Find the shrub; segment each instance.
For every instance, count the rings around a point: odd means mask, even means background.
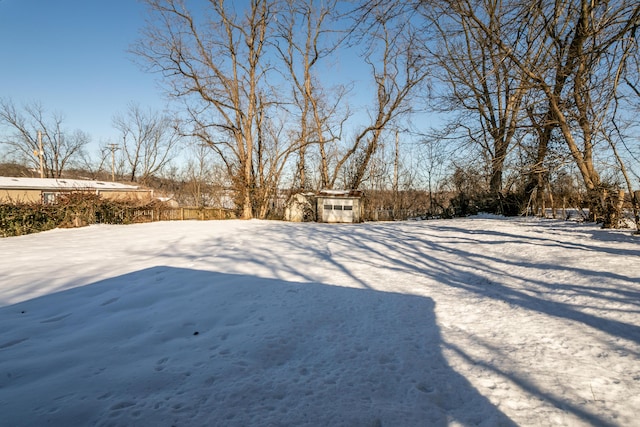
[[[5,237],[21,235],[44,231],[60,227],[77,227],[96,223],[119,224],[126,224],[140,221],[135,217],[135,212],[141,209],[156,209],[163,205],[159,202],[144,203],[127,201],[114,201],[100,198],[97,194],[90,193],[76,192],[59,196],[54,204],[28,203],[0,204],[0,236]]]

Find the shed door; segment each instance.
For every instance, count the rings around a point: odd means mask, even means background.
[[[328,199],[324,201],[323,212],[323,222],[347,222],[351,223],[354,219],[353,214],[353,200],[337,199]]]

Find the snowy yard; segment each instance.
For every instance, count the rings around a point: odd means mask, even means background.
[[[597,226],[547,220],[477,218],[442,221],[332,225],[253,221],[174,222],[59,230],[0,240],[0,426],[355,426],[640,425],[640,240],[626,231],[601,230]]]

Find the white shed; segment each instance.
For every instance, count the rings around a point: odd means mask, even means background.
[[[353,190],[323,190],[316,195],[316,209],[318,222],[333,223],[356,223],[362,221],[362,192]]]
[[[315,202],[315,193],[298,193],[291,196],[285,206],[285,220],[295,222],[300,222],[315,221],[316,217]]]

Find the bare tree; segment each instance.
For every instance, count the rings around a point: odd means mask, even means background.
[[[482,0],[466,7],[450,7],[450,2],[434,2],[431,6],[422,9],[422,14],[435,37],[426,45],[430,56],[435,62],[436,75],[446,89],[438,99],[441,103],[438,110],[447,112],[458,111],[460,116],[455,118],[451,123],[461,130],[461,136],[480,146],[490,162],[489,192],[493,200],[494,207],[499,213],[504,213],[502,187],[505,162],[517,132],[523,128],[525,119],[523,101],[530,87],[526,73],[511,64],[511,60],[494,45],[494,38],[509,39],[513,45],[530,44],[531,35],[526,30],[510,34],[508,29],[513,27],[508,2],[497,2],[490,0]],[[477,27],[475,19],[482,21],[491,33],[490,37]],[[475,16],[472,20],[469,16],[470,12]],[[533,55],[536,51],[532,49],[528,51]]]
[[[190,206],[203,207],[211,205],[212,200],[214,173],[213,163],[209,157],[211,151],[206,145],[198,144],[194,144],[189,151],[190,153],[187,159],[182,175],[183,180],[182,193],[179,198],[182,203]]]
[[[121,155],[129,169],[129,181],[138,181],[145,184],[151,176],[159,173],[167,164],[171,160],[179,141],[179,135],[176,129],[176,124],[168,117],[150,109],[144,111],[138,104],[130,104],[126,113],[113,116],[113,126],[119,130],[122,140]]]
[[[327,145],[338,140],[341,132],[335,132],[334,122],[339,114],[343,117],[336,122],[341,123],[348,117],[349,111],[339,112],[339,105],[343,102],[346,91],[343,86],[336,87],[330,94],[326,93],[320,81],[317,70],[323,61],[335,53],[342,39],[340,33],[333,25],[336,21],[337,0],[325,2],[302,0],[286,0],[282,19],[278,23],[278,39],[275,44],[287,70],[285,78],[291,81],[293,103],[297,112],[300,127],[293,132],[297,146],[298,162],[296,170],[296,176],[299,188],[304,189],[310,186],[308,150],[312,147],[318,147],[320,158],[320,181],[323,188],[329,187],[329,159]],[[333,98],[332,103],[328,102],[328,98]]]
[[[446,170],[450,165],[453,159],[453,154],[447,150],[449,133],[448,129],[438,131],[434,129],[430,134],[424,135],[421,141],[422,149],[417,156],[417,165],[422,175],[422,179],[426,181],[426,185],[428,193],[428,203],[429,209],[427,213],[431,216],[441,214],[441,210],[444,208],[441,204],[437,193],[445,177]]]
[[[236,190],[242,218],[252,218],[256,212],[261,210],[255,197],[260,181],[259,151],[263,148],[258,141],[260,129],[278,98],[269,85],[267,77],[273,71],[266,53],[276,6],[275,0],[251,0],[238,11],[235,5],[221,0],[212,0],[200,6],[190,5],[180,0],[145,0],[152,17],[142,40],[134,50],[151,65],[152,69],[162,72],[167,80],[171,94],[184,102],[189,129],[186,133],[196,137],[211,147],[224,164]]]
[[[568,0],[559,2],[513,3],[519,17],[518,28],[538,29],[539,36],[535,42],[545,44],[544,57],[538,57],[533,62],[523,47],[502,39],[488,26],[473,14],[473,5],[467,2],[456,2],[486,36],[491,38],[501,53],[508,57],[515,66],[525,73],[544,97],[548,107],[543,123],[547,131],[558,129],[582,177],[585,187],[590,194],[591,212],[595,219],[601,208],[600,201],[605,190],[595,163],[594,148],[598,141],[598,135],[602,135],[603,119],[612,102],[615,73],[622,58],[620,46],[625,43],[628,37],[635,37],[635,32],[640,22],[640,5],[630,0],[622,0],[614,4],[605,1],[579,0]]]
[[[640,183],[640,144],[636,143],[636,150],[632,148],[633,144],[630,140],[635,139],[629,135],[631,129],[632,136],[637,127],[635,117],[630,120],[624,113],[618,113],[622,105],[626,104],[632,113],[640,111],[640,51],[631,48],[635,46],[635,39],[629,42],[629,54],[620,65],[617,75],[615,91],[617,95],[612,120],[614,127],[613,132],[606,137],[609,142],[630,196],[632,210],[636,227],[636,234],[640,234],[640,191],[636,190],[634,184]]]
[[[273,210],[283,172],[291,155],[295,153],[299,146],[296,140],[290,138],[286,126],[286,117],[273,116],[266,113],[266,110],[261,110],[258,120],[255,156],[254,176],[253,180],[254,184],[253,198],[254,202],[254,212],[260,218],[266,218]]]
[[[413,8],[405,9],[401,3],[390,5],[384,2],[368,2],[354,12],[357,17],[357,24],[354,30],[354,43],[365,43],[364,59],[369,67],[374,86],[374,99],[368,111],[370,122],[357,131],[353,143],[337,161],[329,185],[333,186],[343,167],[348,164],[352,165],[347,173],[346,188],[357,189],[366,178],[367,169],[381,142],[385,130],[393,130],[391,124],[412,112],[414,97],[424,88],[430,73],[423,50],[420,28],[413,24]],[[365,30],[362,36],[359,30]]]
[[[1,141],[7,148],[10,153],[36,168],[42,167],[45,176],[54,178],[61,177],[66,167],[80,156],[83,149],[90,141],[90,136],[81,130],[69,131],[64,126],[64,117],[60,114],[54,113],[48,114],[44,107],[36,102],[17,108],[11,100],[0,100],[0,124],[7,129],[8,135]],[[37,134],[41,134],[40,141]]]

